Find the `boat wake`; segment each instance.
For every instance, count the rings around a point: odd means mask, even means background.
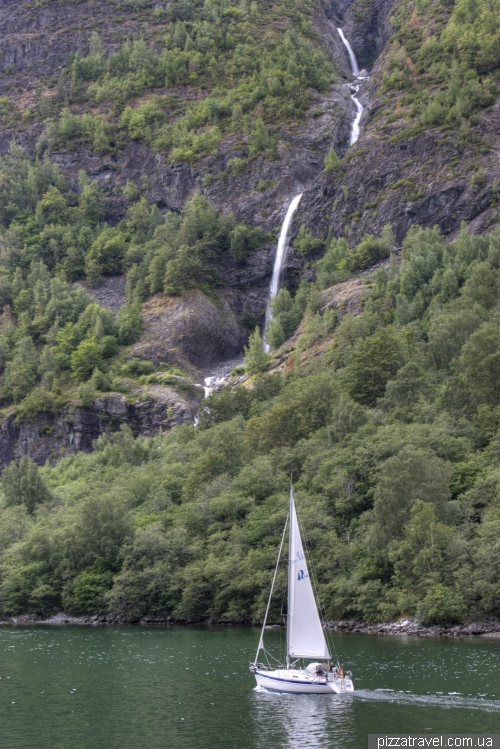
[[[340,695],[331,695],[331,697],[366,702],[379,702],[403,705],[420,705],[426,707],[438,707],[446,709],[456,708],[482,710],[488,712],[500,712],[500,701],[483,698],[479,696],[468,696],[455,693],[443,694],[429,694],[425,695],[388,689],[379,689],[377,690],[360,690]],[[254,692],[268,695],[274,698],[280,698],[292,696],[296,699],[297,695],[290,695],[283,692],[276,692],[268,690],[264,687],[258,686],[253,689]],[[301,698],[320,700],[324,699],[325,695],[301,695]]]
[[[360,690],[350,695],[354,699],[366,701],[389,702],[395,704],[411,704],[427,706],[434,706],[444,708],[462,708],[482,710],[490,712],[500,712],[500,701],[497,700],[485,699],[479,696],[469,696],[456,693],[442,694],[431,694],[423,695],[387,689],[379,689],[377,690]]]

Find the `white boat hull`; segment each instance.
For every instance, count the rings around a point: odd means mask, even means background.
[[[343,679],[335,677],[329,673],[322,677],[314,676],[302,670],[294,669],[280,669],[271,671],[256,670],[254,673],[258,686],[263,687],[267,690],[281,692],[287,692],[301,694],[325,694],[353,692],[354,688],[352,680],[348,678]]]

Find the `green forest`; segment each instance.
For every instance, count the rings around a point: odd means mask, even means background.
[[[431,3],[424,0],[414,3],[398,3],[393,10],[394,35],[386,52],[386,69],[382,77],[381,88],[386,94],[386,105],[395,94],[399,102],[397,112],[390,116],[395,120],[404,117],[409,126],[403,137],[430,127],[439,127],[445,130],[459,130],[464,144],[474,138],[481,145],[481,138],[471,131],[471,126],[478,123],[478,112],[494,102],[498,93],[498,62],[500,51],[500,5],[498,0],[458,0],[454,4],[441,0]]]
[[[397,0],[374,16],[374,0],[356,0],[344,9],[355,47],[370,20],[373,45],[360,62],[370,68],[370,80],[359,84],[364,110],[361,140],[349,148],[350,102],[348,64],[332,18],[316,0],[195,0],[110,2],[108,22],[80,18],[81,0],[26,1],[20,33],[33,34],[41,11],[61,7],[74,24],[76,47],[48,72],[38,74],[36,64],[3,66],[0,78],[0,418],[2,430],[33,427],[40,414],[67,419],[76,408],[91,409],[97,395],[114,393],[137,405],[139,385],[157,384],[196,392],[184,369],[131,354],[145,329],[144,304],[156,294],[163,303],[194,289],[220,311],[224,294],[233,306],[235,329],[246,340],[244,364],[232,372],[247,379],[212,392],[200,405],[198,422],[180,424],[164,435],[135,437],[128,425],[100,435],[91,453],[80,452],[41,467],[25,455],[6,466],[0,478],[0,617],[105,614],[109,621],[137,622],[147,615],[170,616],[180,622],[212,621],[249,624],[262,621],[293,481],[300,520],[328,620],[386,622],[413,615],[425,626],[500,618],[500,260],[498,141],[500,0]],[[272,351],[263,348],[267,250],[276,244],[280,227],[271,222],[298,188],[305,164],[304,193],[292,232],[294,272],[272,302],[272,321],[264,336]],[[115,315],[91,295],[109,276],[124,278],[126,302]],[[328,289],[350,281],[361,286],[358,315],[329,303]],[[169,202],[161,199],[136,163],[160,164]],[[270,621],[279,622],[287,569],[280,568]],[[109,183],[84,167],[112,163]],[[360,159],[364,159],[361,184],[344,184]],[[176,170],[185,177],[187,199],[178,201]]]
[[[365,286],[363,314],[325,323],[315,300],[319,290],[298,293],[306,320],[305,345],[324,338],[326,355],[308,364],[297,352],[286,373],[267,371],[268,362],[247,347],[247,365],[254,373],[251,387],[224,388],[210,395],[197,426],[183,425],[164,437],[135,439],[127,428],[99,439],[92,454],[78,454],[40,470],[27,457],[3,471],[0,522],[1,613],[47,615],[61,609],[73,613],[112,613],[126,621],[136,621],[146,614],[167,612],[182,622],[211,619],[245,622],[261,620],[288,504],[290,474],[295,484],[297,505],[328,617],[378,622],[414,614],[424,623],[454,622],[500,615],[500,468],[500,324],[498,306],[500,267],[500,231],[473,237],[465,227],[451,244],[434,229],[412,228],[403,243],[400,263],[392,254],[387,273],[381,268]],[[336,240],[319,263],[321,273],[345,273],[345,260]],[[285,586],[285,569],[281,571],[277,587]],[[279,619],[278,603],[272,617]]]
[[[88,54],[77,53],[70,56],[59,74],[38,89],[34,106],[22,111],[9,96],[0,97],[0,122],[5,126],[26,126],[34,122],[46,123],[36,145],[39,155],[61,147],[75,149],[84,144],[88,145],[98,154],[114,153],[122,149],[128,139],[145,141],[171,161],[197,162],[202,156],[215,152],[224,135],[232,132],[246,148],[248,160],[262,153],[272,158],[278,143],[274,133],[277,124],[300,118],[311,99],[312,90],[325,91],[335,76],[333,66],[317,42],[317,35],[312,26],[314,4],[309,0],[299,0],[293,3],[244,1],[233,5],[227,0],[179,0],[165,8],[158,5],[144,25],[144,33],[133,35],[108,54],[97,30],[90,37]],[[200,95],[183,97],[183,86]],[[206,174],[207,181],[217,176]]]
[[[0,257],[0,306],[4,309],[0,325],[0,406],[17,404],[20,417],[58,409],[66,401],[77,397],[76,387],[92,381],[91,390],[123,389],[119,375],[150,374],[148,366],[135,373],[124,363],[120,348],[134,343],[142,331],[140,304],[157,291],[177,296],[187,289],[198,288],[210,296],[221,286],[220,269],[229,261],[241,263],[270,236],[259,229],[237,221],[232,213],[224,214],[214,209],[202,195],[196,195],[185,204],[180,214],[168,212],[163,217],[157,207],[133,193],[124,219],[115,226],[102,221],[104,197],[96,182],[80,172],[78,190],[72,190],[58,168],[45,158],[32,163],[20,146],[13,144],[5,157],[0,159]],[[116,318],[99,306],[77,281],[84,278],[91,287],[100,285],[105,276],[126,273],[128,305],[123,306]],[[82,387],[78,394],[85,399],[88,388]]]

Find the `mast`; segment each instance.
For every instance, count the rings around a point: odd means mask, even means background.
[[[289,515],[287,515],[280,544],[278,556],[271,587],[266,609],[265,615],[262,626],[261,633],[257,650],[254,663],[257,665],[258,657],[260,650],[264,648],[263,642],[263,638],[268,615],[274,587],[281,555],[282,550],[284,542],[286,530],[289,518]]]
[[[290,594],[292,582],[291,576],[292,576],[291,552],[292,536],[290,531],[289,538],[288,569],[288,610],[286,635],[286,666],[288,670],[290,667],[289,644],[290,622]],[[293,485],[291,482],[290,489],[290,505],[289,514],[290,520],[293,516],[293,505],[294,501],[293,490]]]

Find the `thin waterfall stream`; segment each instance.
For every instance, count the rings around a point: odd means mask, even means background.
[[[288,247],[288,235],[293,216],[298,207],[302,193],[293,198],[289,206],[282,226],[278,243],[271,282],[268,302],[266,310],[264,330],[264,347],[266,352],[270,352],[270,346],[265,340],[265,335],[272,318],[272,300],[277,296],[279,289],[282,270],[286,258]]]
[[[360,86],[353,84],[348,84],[351,92],[351,98],[355,105],[357,111],[351,127],[350,144],[351,146],[358,140],[360,133],[360,123],[364,108],[357,97]],[[349,58],[353,76],[358,80],[363,80],[364,78],[360,74],[356,57],[349,42],[345,36],[343,29],[337,28],[340,37],[347,51]]]
[[[270,346],[266,340],[266,334],[272,321],[272,301],[277,295],[279,290],[283,267],[286,260],[288,249],[288,238],[293,217],[298,207],[302,193],[293,198],[288,207],[282,226],[278,242],[265,317],[265,321],[263,333],[263,344],[266,352],[270,352]],[[356,107],[356,114],[351,126],[350,145],[356,143],[360,134],[360,123],[364,108],[357,97],[360,88],[359,84],[348,83],[351,94],[351,98]],[[365,79],[360,75],[357,60],[353,50],[342,29],[336,29],[348,53],[353,76],[360,81]]]

